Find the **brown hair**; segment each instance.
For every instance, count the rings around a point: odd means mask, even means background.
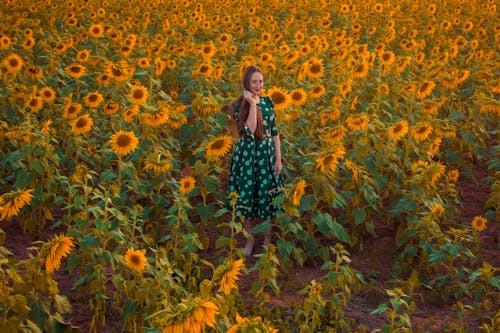
[[[245,100],[243,96],[240,96],[237,100],[233,102],[232,107],[232,113],[233,117],[236,121],[236,127],[238,132],[240,136],[244,135],[244,130],[245,124],[249,114],[250,104]],[[249,66],[244,69],[242,81],[243,88],[246,90],[250,90],[250,84],[251,78],[254,73],[258,72],[262,74],[262,71],[258,67],[254,66]],[[261,109],[257,106],[257,126],[255,131],[254,136],[259,139],[263,139],[263,118]],[[239,111],[237,119],[234,117],[235,109],[235,105],[239,105]]]

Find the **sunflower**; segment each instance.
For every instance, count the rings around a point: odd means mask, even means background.
[[[324,72],[323,63],[323,59],[318,59],[320,58],[313,57],[306,62],[306,76],[309,77],[317,79],[318,78],[322,77]]]
[[[319,98],[324,95],[326,91],[325,87],[321,84],[317,84],[313,86],[309,92],[310,99],[311,98],[315,99]]]
[[[101,24],[97,23],[92,23],[94,24],[91,24],[88,31],[91,36],[97,38],[101,37],[104,33],[104,29]]]
[[[232,35],[228,33],[223,33],[221,34],[220,34],[218,39],[222,44],[226,44],[231,42],[232,40]]]
[[[227,136],[220,136],[215,138],[210,142],[206,145],[205,149],[207,154],[207,157],[216,157],[216,158],[224,156],[229,150],[231,146],[232,142],[231,138],[230,137],[226,135]]]
[[[37,112],[42,109],[43,105],[43,101],[41,97],[34,95],[36,96],[32,96],[26,101],[25,105],[25,108],[29,110],[31,112]]]
[[[350,79],[346,81],[341,83],[338,87],[339,92],[344,98],[350,91],[351,93],[352,87],[352,79],[351,81]]]
[[[15,53],[12,53],[5,58],[4,58],[2,62],[8,73],[16,73],[20,71],[24,64],[24,63],[21,57]]]
[[[307,93],[304,89],[300,88],[296,88],[291,91],[289,95],[291,104],[295,106],[300,106],[304,104],[306,102],[307,98]]]
[[[298,51],[294,50],[286,54],[285,55],[282,60],[282,64],[285,65],[289,65],[293,63],[299,59],[300,55],[300,54]]]
[[[35,46],[36,42],[34,38],[30,37],[27,37],[23,43],[22,42],[22,47],[26,50],[30,50]]]
[[[77,79],[85,75],[86,69],[87,68],[83,66],[78,64],[72,64],[74,65],[70,65],[65,68],[66,73],[71,77],[75,79]]]
[[[104,98],[103,97],[99,92],[93,92],[88,94],[83,98],[84,104],[88,107],[93,108],[97,108],[102,102]]]
[[[299,206],[302,197],[305,192],[305,188],[306,184],[305,180],[301,179],[300,179],[295,186],[292,195],[292,204],[295,206]]]
[[[364,78],[367,76],[369,69],[369,68],[368,64],[364,61],[356,65],[351,73],[351,78],[355,79],[360,78]]]
[[[185,176],[179,180],[179,192],[182,194],[188,194],[193,191],[196,184],[196,182],[194,178],[190,176]]]
[[[25,206],[30,204],[33,198],[33,189],[28,189],[26,190],[22,190],[12,191],[1,196],[0,197],[0,220],[4,220],[18,215],[21,209]]]
[[[447,174],[448,179],[452,182],[456,182],[458,180],[459,176],[459,171],[455,169],[451,170],[449,170]]]
[[[217,49],[213,42],[211,41],[206,44],[201,46],[199,50],[200,54],[205,58],[210,58],[214,56],[217,50]]]
[[[139,141],[135,135],[133,131],[127,132],[120,130],[111,135],[109,142],[111,143],[112,150],[119,156],[127,155],[136,149],[138,145]]]
[[[172,163],[170,161],[166,160],[154,160],[156,161],[151,161],[146,163],[144,170],[153,170],[154,173],[158,175],[172,171],[173,167]]]
[[[236,315],[236,324],[232,325],[226,333],[249,332],[259,332],[278,333],[278,330],[270,326],[265,324],[260,316],[258,316],[251,318],[245,318],[241,317],[237,312]]]
[[[201,62],[192,73],[193,76],[210,76],[212,72],[214,69],[210,62],[206,61]]]
[[[216,315],[220,312],[218,307],[213,302],[200,299],[199,297],[195,299],[187,299],[177,307],[177,315],[173,316],[169,316],[172,318],[163,329],[162,333],[200,332],[206,332],[206,325],[214,329],[216,326]]]
[[[286,92],[281,88],[277,87],[273,87],[273,88],[268,89],[267,94],[271,99],[273,103],[276,110],[282,110],[286,108],[290,105],[291,101],[291,99],[288,93]]]
[[[362,114],[360,115],[350,116],[346,119],[347,125],[347,127],[351,130],[361,130],[365,128],[367,126],[369,119],[367,114]]]
[[[315,162],[316,163],[316,167],[314,167],[322,173],[327,173],[328,171],[335,172],[337,168],[338,162],[339,164],[338,158],[339,158],[337,153],[327,153],[317,158]],[[345,149],[344,152],[345,154]]]
[[[140,106],[138,105],[132,105],[125,109],[122,114],[123,119],[127,122],[132,122],[133,119],[139,114],[140,110]]]
[[[201,94],[197,94],[193,101],[192,100],[192,105],[191,105],[194,111],[195,111],[200,115],[205,117],[218,112],[221,108],[221,107],[213,95],[205,96]]]
[[[335,145],[337,145],[341,143],[345,136],[347,132],[346,128],[341,125],[336,127],[331,130],[326,134],[325,139],[328,143]]]
[[[169,112],[170,112],[168,107],[163,107],[158,110],[154,112],[146,112],[142,115],[142,119],[144,123],[151,126],[156,127],[160,126],[166,123],[169,119]]]
[[[393,52],[391,51],[384,51],[379,55],[382,63],[386,68],[392,64],[395,60],[395,56]]]
[[[227,269],[221,277],[219,290],[223,291],[225,295],[229,295],[233,289],[237,289],[236,281],[239,279],[238,275],[241,274],[241,269],[245,267],[243,263],[243,259],[239,259],[227,265]]]
[[[147,259],[145,255],[144,251],[138,250],[133,249],[132,247],[127,250],[125,255],[124,260],[126,267],[127,267],[133,271],[139,273],[143,272],[146,268],[147,264]]]
[[[408,132],[409,128],[408,127],[408,122],[405,120],[400,120],[389,128],[388,132],[388,136],[391,140],[396,141],[400,139],[405,136]]]
[[[481,216],[475,216],[472,221],[471,224],[474,230],[478,231],[479,232],[486,230],[487,226],[487,220],[485,217]]]
[[[137,64],[139,67],[144,69],[149,67],[150,63],[150,62],[149,58],[145,57],[142,57],[137,60]]]
[[[432,126],[426,123],[421,123],[417,125],[412,129],[412,135],[415,139],[419,141],[423,141],[431,134],[433,129]]]
[[[402,73],[409,64],[411,61],[411,57],[407,56],[397,62],[396,68],[396,72],[401,73]]]
[[[25,68],[24,77],[30,79],[37,79],[43,77],[43,69],[40,67],[35,65],[31,65]]]
[[[47,103],[52,103],[56,98],[56,93],[54,89],[52,87],[46,86],[47,87],[43,87],[39,90],[39,94],[43,101]]]
[[[88,132],[91,128],[93,124],[93,119],[88,115],[84,115],[72,121],[72,129],[73,133],[78,134],[82,134]]]
[[[430,95],[435,86],[435,84],[433,81],[425,80],[418,86],[416,93],[418,98],[425,98]]]
[[[50,241],[50,248],[47,255],[45,259],[46,272],[50,274],[54,272],[55,270],[59,270],[62,258],[66,257],[71,251],[74,246],[73,239],[74,238],[61,235],[57,236]]]
[[[429,145],[428,152],[430,156],[433,156],[439,151],[441,143],[442,140],[439,138],[437,138]]]
[[[68,103],[65,107],[63,113],[63,118],[68,119],[74,119],[79,115],[82,110],[82,105],[78,103]]]
[[[130,92],[129,97],[130,102],[134,104],[138,105],[146,103],[149,94],[147,88],[139,84],[134,86],[133,86]]]
[[[103,110],[104,108],[104,113],[110,115],[114,114],[118,112],[120,108],[120,106],[118,103],[112,102],[110,102],[105,104]]]
[[[439,216],[443,215],[444,211],[445,211],[443,206],[441,204],[437,203],[432,207],[431,212],[431,214],[435,216]]]
[[[76,56],[76,60],[79,62],[83,63],[87,62],[90,58],[90,50],[79,50]]]

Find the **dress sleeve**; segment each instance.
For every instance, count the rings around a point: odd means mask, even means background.
[[[244,135],[244,137],[250,140],[255,140],[254,133],[246,126],[244,126],[243,133],[239,133]],[[234,104],[233,107],[234,112],[233,115],[233,120],[236,122],[238,122],[238,118],[240,109],[240,105],[238,104]]]
[[[276,114],[274,108],[274,103],[273,103],[271,98],[269,97],[268,96],[268,101],[271,106],[272,113],[271,118],[271,136],[276,136],[280,134],[276,125]]]

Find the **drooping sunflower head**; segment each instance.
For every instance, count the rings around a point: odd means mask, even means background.
[[[400,120],[389,128],[388,133],[388,137],[392,140],[396,141],[400,139],[406,135],[408,131],[408,122],[405,120]]]
[[[71,251],[74,246],[73,239],[74,238],[61,235],[53,238],[48,244],[49,246],[48,253],[45,258],[45,264],[47,273],[52,273],[60,268],[61,263],[61,259],[67,256]]]
[[[123,156],[128,154],[132,152],[137,148],[139,141],[135,135],[133,131],[127,132],[120,130],[112,135],[111,134],[110,141],[112,150],[119,156]]]
[[[207,144],[205,148],[207,155],[207,157],[214,157],[216,158],[224,156],[229,150],[231,146],[232,142],[231,137],[226,135],[227,136],[222,136],[214,138],[214,139]]]

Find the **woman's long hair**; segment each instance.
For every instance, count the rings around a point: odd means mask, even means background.
[[[250,105],[242,95],[237,100],[232,103],[232,113],[233,119],[236,119],[236,128],[240,136],[243,136],[245,124],[249,114]],[[254,66],[249,66],[244,69],[242,81],[243,87],[246,90],[250,90],[250,83],[252,75],[256,72],[263,73],[258,67]],[[263,118],[261,109],[257,106],[257,124],[254,136],[259,139],[263,139]],[[235,105],[239,105],[239,110],[237,119],[234,117]]]

